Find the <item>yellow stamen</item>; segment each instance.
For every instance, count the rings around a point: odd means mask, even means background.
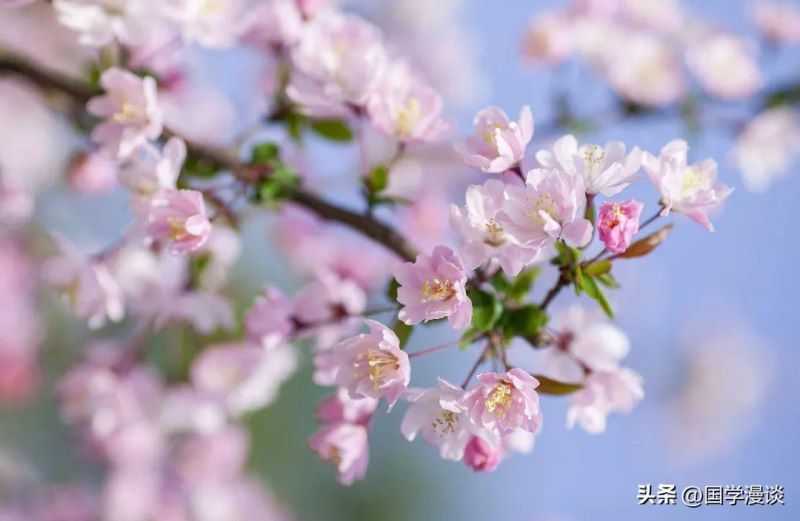
[[[456,291],[451,281],[435,278],[425,282],[422,288],[422,302],[425,303],[433,301],[444,301],[454,296]]]
[[[511,407],[512,387],[509,383],[501,382],[490,393],[485,403],[486,410],[499,418],[503,418]]]
[[[407,137],[411,135],[414,129],[421,116],[421,105],[419,99],[415,97],[410,97],[406,99],[404,106],[398,109],[396,114],[397,124],[397,131],[400,136]]]
[[[431,428],[441,436],[455,433],[456,429],[457,418],[454,412],[450,411],[444,411],[431,422]]]
[[[400,366],[399,362],[396,357],[389,353],[378,350],[368,350],[357,355],[353,365],[355,369],[354,376],[358,378],[368,377],[373,384],[373,388],[378,389],[384,384],[388,376],[397,371]]]

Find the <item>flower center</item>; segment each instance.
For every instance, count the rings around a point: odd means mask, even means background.
[[[611,228],[615,228],[620,225],[621,219],[624,215],[624,214],[619,204],[614,203],[611,210],[610,214],[605,222],[606,227]]]
[[[372,383],[374,389],[377,389],[386,383],[387,379],[399,369],[399,363],[396,357],[383,351],[377,350],[368,350],[357,355],[353,365],[356,370],[354,375],[358,378],[368,377]]]
[[[696,195],[698,191],[710,188],[711,180],[710,176],[702,171],[697,166],[693,166],[686,169],[685,173],[681,182],[681,195],[684,197],[690,197]]]
[[[112,120],[117,123],[124,124],[130,124],[144,119],[142,113],[138,107],[126,100],[123,100],[117,113],[112,116]]]
[[[415,97],[410,97],[406,99],[404,104],[398,109],[396,114],[397,124],[397,130],[400,136],[408,137],[412,134],[414,127],[420,118],[421,114],[421,105],[419,99]]]
[[[448,280],[442,280],[435,278],[425,282],[422,288],[422,303],[425,303],[433,301],[443,301],[455,296],[455,289],[453,283]]]
[[[169,238],[175,241],[179,241],[187,238],[191,235],[187,231],[185,227],[185,220],[178,217],[171,216],[166,218],[167,223],[170,228]]]
[[[583,156],[585,170],[586,170],[590,177],[596,177],[600,171],[605,162],[605,154],[603,149],[596,145],[590,145],[585,148]]]
[[[497,129],[504,130],[508,127],[496,124],[493,124],[484,131],[481,136],[484,142],[492,148],[497,153],[497,146],[496,133]]]
[[[558,210],[556,203],[550,194],[543,194],[536,202],[532,210],[527,213],[533,220],[540,225],[544,223],[544,219],[542,215],[542,212],[546,213],[549,217],[558,222],[557,216]]]
[[[512,387],[508,382],[502,382],[493,389],[489,395],[485,403],[486,410],[499,418],[503,418],[511,407]]]
[[[448,434],[452,434],[456,432],[456,425],[458,422],[458,418],[454,412],[450,411],[444,411],[432,421],[431,426],[436,433],[440,436],[444,436]]]
[[[494,218],[491,218],[485,225],[487,237],[484,240],[485,243],[491,246],[497,247],[503,244],[505,241],[503,228],[498,224]]]

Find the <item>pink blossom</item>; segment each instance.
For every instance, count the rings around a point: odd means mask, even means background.
[[[494,373],[485,373],[478,375],[478,384],[475,388],[468,390],[461,400],[461,404],[467,409],[470,419],[475,426],[502,435],[510,433],[519,428],[534,433],[541,427],[541,416],[539,408],[539,397],[535,390],[539,383],[533,376],[518,368],[514,368],[504,374]]]
[[[572,24],[570,18],[567,14],[559,12],[547,12],[537,17],[526,29],[522,46],[523,57],[535,63],[557,64],[564,61],[574,49],[574,38]]]
[[[501,447],[493,445],[480,436],[472,436],[465,449],[464,458],[465,463],[473,470],[477,472],[487,472],[495,470],[499,464],[503,452]]]
[[[369,334],[362,334],[346,339],[329,349],[317,352],[314,360],[316,369],[313,380],[322,385],[338,385],[347,389],[353,398],[365,397],[376,398],[385,397],[391,408],[405,390],[410,380],[410,366],[408,356],[399,346],[399,339],[391,329],[375,321],[367,319],[366,323],[370,329]]]
[[[82,153],[75,157],[70,164],[68,175],[70,185],[80,193],[89,194],[100,194],[110,192],[116,185],[119,168],[117,163],[101,153]]]
[[[552,151],[544,149],[537,152],[536,159],[543,168],[561,169],[568,174],[580,176],[583,180],[586,192],[590,194],[601,194],[607,197],[615,195],[631,184],[635,179],[642,162],[642,152],[637,146],[626,155],[626,145],[621,142],[609,142],[603,148],[597,145],[587,144],[579,146],[577,139],[571,135],[567,135],[556,141]]]
[[[329,272],[321,272],[317,278],[299,291],[296,295],[294,301],[295,318],[306,329],[317,337],[317,343],[319,348],[327,348],[353,329],[354,323],[353,317],[359,316],[365,309],[367,296],[363,288],[353,281],[338,276]]]
[[[292,62],[296,70],[286,91],[291,99],[313,114],[321,116],[334,116],[347,114],[347,105],[363,106],[374,91],[386,66],[387,58],[380,32],[377,27],[357,17],[330,12],[314,18],[305,28],[299,43],[292,52]]]
[[[709,218],[709,214],[719,208],[733,190],[717,180],[717,163],[711,159],[707,159],[698,164],[687,165],[688,144],[681,140],[673,140],[663,147],[658,158],[649,153],[645,154],[643,164],[652,182],[661,192],[664,209],[661,214],[665,216],[673,210],[683,213],[710,231],[714,230]]]
[[[158,103],[156,80],[149,76],[141,78],[130,72],[117,68],[113,68],[104,72],[101,78],[101,84],[107,94],[90,99],[87,107],[89,112],[100,118],[106,118],[92,131],[92,140],[115,157],[127,158],[150,140],[156,140],[160,135],[163,128],[162,120],[163,116]]]
[[[139,45],[145,43],[151,34],[155,14],[149,0],[53,0],[53,5],[61,23],[78,33],[80,44],[99,48],[110,44],[116,39],[127,45]]]
[[[510,236],[525,247],[540,250],[550,247],[558,240],[564,240],[569,246],[582,247],[590,241],[592,233],[592,225],[584,216],[586,201],[584,183],[580,176],[562,172],[552,169],[534,169],[528,173],[525,186],[509,185],[506,190],[507,200],[502,211],[497,216],[497,221]]]
[[[747,48],[744,41],[734,35],[718,32],[698,38],[687,51],[687,62],[690,69],[698,79],[703,88],[712,95],[725,99],[735,100],[748,97],[756,92],[762,85],[762,75],[757,60]]]
[[[634,103],[649,106],[662,106],[676,102],[685,94],[686,88],[685,76],[678,56],[674,48],[659,37],[643,31],[636,31],[625,34],[619,41],[614,43],[605,57],[605,72],[612,86],[621,96]]]
[[[440,141],[449,130],[449,125],[441,118],[442,102],[440,94],[432,87],[427,84],[412,71],[406,62],[395,62],[389,66],[368,102],[367,109],[373,125],[384,134],[405,142]]]
[[[330,396],[320,403],[316,410],[316,414],[318,421],[324,424],[329,425],[340,423],[350,423],[364,425],[366,426],[369,422],[378,405],[378,400],[370,397],[353,398],[347,390],[340,387],[335,394]]]
[[[472,434],[475,430],[470,421],[465,408],[460,402],[464,394],[462,389],[440,378],[436,387],[415,393],[410,399],[412,404],[407,411],[402,421],[401,432],[409,441],[413,441],[419,432],[427,443],[439,447],[441,458],[451,460],[460,460],[464,455],[465,448]]]
[[[148,220],[147,233],[150,238],[157,241],[166,241],[169,245],[169,252],[175,255],[179,255],[189,253],[198,249],[205,245],[211,234],[211,223],[206,215],[202,193],[191,190],[162,190],[152,199],[148,214]]]
[[[281,290],[271,285],[266,285],[261,295],[257,297],[254,303],[245,315],[245,327],[249,338],[259,342],[267,336],[275,335],[284,340],[288,339],[295,331],[295,324],[293,320],[294,306],[291,300],[285,296]]]
[[[616,412],[628,413],[632,410],[636,403],[644,397],[643,381],[640,375],[628,368],[621,368],[613,371],[592,373],[587,379],[582,389],[573,396],[572,402],[567,412],[567,425],[570,429],[577,423],[586,431],[593,434],[602,433],[606,428],[606,418],[609,413]]]
[[[119,177],[120,184],[133,191],[142,198],[150,198],[162,189],[174,189],[186,157],[186,145],[182,139],[173,137],[169,139],[160,153],[151,148],[146,148],[142,154],[136,157],[121,170]]]
[[[430,255],[420,254],[414,263],[405,263],[398,266],[395,271],[396,278],[400,286],[397,295],[398,302],[404,306],[399,313],[399,319],[407,324],[412,325],[425,321],[448,317],[450,324],[457,329],[462,329],[468,326],[472,317],[472,304],[467,296],[465,286],[468,278],[461,261],[451,249],[445,246],[437,246]]]
[[[236,416],[265,407],[275,400],[280,386],[294,373],[296,366],[296,354],[292,347],[282,343],[278,338],[268,338],[264,345],[247,343],[229,343],[206,349],[194,360],[191,370],[191,380],[196,389],[217,397],[222,400],[232,415]]]
[[[95,329],[104,325],[107,319],[117,323],[124,317],[124,297],[120,288],[103,259],[88,258],[81,254],[76,247],[67,241],[60,238],[56,240],[61,252],[47,260],[43,267],[43,279],[63,293],[75,314],[79,317],[87,320],[90,327]]]
[[[558,381],[570,383],[581,383],[588,373],[596,371],[613,371],[619,367],[619,362],[630,352],[630,343],[625,333],[598,313],[589,311],[578,305],[574,305],[556,317],[550,327],[556,332],[554,345],[544,350],[539,370],[542,374]]]
[[[25,222],[32,216],[35,204],[33,193],[26,187],[24,187],[18,175],[13,175],[0,169],[0,219],[2,219],[2,229],[8,225],[17,225]]]
[[[597,223],[597,227],[600,239],[608,250],[614,253],[622,253],[629,247],[632,239],[639,229],[639,220],[644,204],[634,200],[620,202],[604,202],[600,207]]]
[[[324,427],[309,439],[309,448],[324,460],[332,464],[337,470],[339,483],[349,487],[353,482],[363,479],[366,473],[368,464],[368,436],[366,428],[361,425],[344,423]]]
[[[302,34],[303,24],[303,18],[297,2],[293,0],[269,0],[248,10],[246,22],[247,28],[244,35],[244,41],[249,44],[267,47],[274,45],[283,45],[288,46],[294,44]]]
[[[491,179],[481,185],[468,187],[466,193],[466,205],[463,209],[453,205],[451,209],[451,226],[462,240],[462,252],[466,268],[475,269],[487,262],[497,260],[503,270],[509,275],[516,276],[524,266],[537,260],[538,249],[524,246],[515,240],[497,221],[498,215],[506,203],[506,184],[499,180]]]
[[[757,1],[754,6],[754,15],[756,23],[760,31],[769,39],[775,42],[781,43],[792,44],[800,43],[800,9],[797,5],[790,2],[775,2]]]
[[[766,110],[749,121],[737,139],[733,154],[734,159],[742,173],[743,181],[748,190],[755,192],[764,192],[774,180],[788,173],[793,161],[800,156],[800,116],[795,109],[783,106]]]
[[[180,30],[183,40],[188,43],[196,43],[204,47],[221,48],[232,46],[245,28],[243,18],[246,12],[246,6],[244,0],[228,0],[222,1],[210,0],[165,0],[162,10],[167,17],[175,22]]]
[[[517,165],[523,159],[527,145],[533,137],[534,129],[534,123],[532,113],[529,106],[524,106],[520,112],[518,122],[510,121],[507,115],[499,107],[490,106],[480,111],[476,116],[474,122],[476,134],[467,139],[465,145],[457,148],[464,160],[468,165],[487,173],[501,173]]]

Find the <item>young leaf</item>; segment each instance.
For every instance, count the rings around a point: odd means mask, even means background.
[[[539,273],[539,268],[532,268],[532,269],[521,272],[509,285],[504,293],[511,301],[520,302],[527,296],[530,291],[534,281]]]
[[[468,294],[473,306],[472,327],[479,331],[487,331],[493,328],[502,313],[503,309],[502,303],[490,294],[480,290],[472,289]]]
[[[539,394],[556,395],[565,395],[573,393],[581,389],[582,385],[560,382],[544,376],[534,374],[533,376],[539,381],[539,386],[535,389]]]
[[[595,277],[606,274],[611,270],[612,265],[610,261],[606,259],[602,260],[596,261],[588,265],[583,268],[583,272],[588,275]]]
[[[274,160],[278,159],[280,153],[280,149],[278,145],[270,142],[261,143],[253,147],[251,154],[251,164],[263,165],[268,164]]]
[[[500,322],[505,338],[510,339],[514,337],[532,337],[537,334],[542,327],[546,324],[548,316],[538,306],[531,304],[519,308],[506,310],[501,317]]]
[[[392,278],[387,288],[386,294],[389,301],[393,303],[397,301],[397,294],[399,286],[398,281],[394,278]]]
[[[400,342],[401,349],[405,348],[410,337],[413,332],[413,326],[408,325],[398,319],[393,322],[391,329],[395,332]]]
[[[593,278],[589,276],[584,276],[582,279],[582,288],[586,293],[590,297],[596,301],[607,315],[611,318],[613,318],[613,311],[605,296],[600,289]]]
[[[353,133],[344,121],[336,119],[324,119],[322,120],[316,120],[311,122],[311,129],[319,135],[329,140],[339,142],[345,142],[353,140]]]

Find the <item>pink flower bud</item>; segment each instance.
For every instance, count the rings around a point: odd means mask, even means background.
[[[615,253],[623,253],[630,245],[631,239],[639,231],[639,219],[644,205],[634,199],[620,203],[614,202],[606,202],[601,205],[597,225],[600,238],[608,250]]]
[[[473,436],[467,444],[464,455],[464,461],[470,468],[477,472],[488,472],[496,469],[501,459],[501,451],[499,446],[494,446],[479,436]]]

